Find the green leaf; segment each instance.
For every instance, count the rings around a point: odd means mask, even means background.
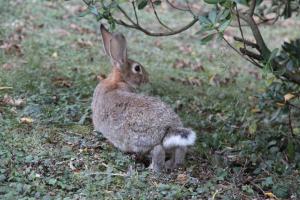
[[[287,153],[288,157],[290,160],[294,160],[296,151],[295,146],[293,142],[294,141],[289,140],[288,142],[287,149]]]
[[[231,21],[232,20],[227,20],[223,22],[219,27],[219,31],[223,32],[223,30],[224,32],[229,25],[230,25]]]
[[[212,4],[217,4],[222,1],[224,0],[204,0],[205,3]]]
[[[98,11],[95,5],[91,5],[90,7],[89,5],[89,9],[91,13],[97,16],[99,15]]]
[[[204,44],[205,44],[212,40],[214,36],[216,33],[211,33],[213,34],[209,34],[201,38],[201,43]]]
[[[55,185],[57,181],[55,178],[52,178],[48,180],[48,184],[51,185]]]
[[[203,24],[208,25],[213,23],[207,18],[208,17],[203,16],[199,16],[199,19],[198,17],[200,24]]]
[[[216,9],[212,9],[209,13],[208,19],[209,17],[209,19],[213,24],[216,23],[217,12]]]
[[[137,5],[138,9],[142,9],[146,7],[148,2],[147,0],[138,0],[137,3],[138,7]]]
[[[89,14],[90,14],[90,10],[88,9],[84,11],[79,14],[79,17],[84,17]]]

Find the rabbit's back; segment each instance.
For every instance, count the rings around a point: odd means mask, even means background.
[[[103,90],[100,83],[95,90],[92,104],[93,110],[93,122],[96,130],[102,132],[105,137],[117,147],[126,152],[147,152],[154,146],[161,143],[168,129],[172,127],[181,127],[182,125],[181,121],[175,112],[158,98],[146,96],[122,90],[114,90],[107,92]]]

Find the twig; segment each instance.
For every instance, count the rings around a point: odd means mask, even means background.
[[[224,36],[221,38],[226,42],[229,47],[230,47],[242,57],[253,64],[259,67],[259,68],[263,68],[263,66],[262,66],[256,62],[252,60],[251,60],[248,58],[243,55],[245,54],[243,54],[238,50],[230,44],[228,40],[224,38]]]
[[[254,11],[256,4],[256,0],[254,0],[251,2],[250,9],[245,13],[247,14],[240,13],[238,13],[234,10],[231,11],[236,15],[238,15],[239,14],[240,18],[244,20],[250,27],[252,31],[254,37],[261,53],[264,58],[269,58],[269,57],[271,53],[267,46],[266,45],[263,39],[259,29],[258,26],[253,18]]]
[[[297,106],[288,102],[288,105],[295,108],[300,110],[300,107]]]
[[[115,173],[101,172],[95,172],[91,173],[87,173],[86,175],[90,176],[93,175],[104,175],[117,176],[126,177],[127,175],[128,174]]]
[[[237,7],[237,4],[235,7],[237,15],[238,26],[242,37],[243,45],[244,43],[244,47],[246,50],[246,45],[244,36],[243,31],[241,25],[239,14]]]
[[[141,31],[147,35],[157,37],[168,36],[175,35],[187,30],[188,29],[194,25],[198,20],[199,19],[193,19],[191,22],[184,26],[178,29],[168,32],[151,32],[148,30],[143,28],[139,25],[135,24],[129,24],[125,22],[124,21],[119,19],[115,19],[115,22],[120,25],[122,25],[129,28],[137,29],[137,30]]]
[[[151,5],[155,16],[157,20],[162,26],[170,31],[174,31],[173,30],[163,23],[160,19],[157,13],[154,5],[152,1],[153,0],[149,0],[149,1]]]
[[[254,13],[256,5],[256,0],[253,0],[250,6],[250,9],[248,11],[249,16],[251,16],[252,17]]]
[[[235,36],[232,38],[236,41],[242,42],[246,44],[248,46],[253,47],[251,48],[256,48],[258,51],[259,48],[257,44],[245,39],[243,39]]]
[[[244,48],[240,48],[240,52],[241,52],[245,55],[247,55],[250,59],[253,58],[259,61],[262,61],[264,58],[259,54],[257,54],[248,50]]]
[[[136,24],[138,27],[138,24],[134,22],[131,18],[122,7],[118,5],[117,7],[125,17],[126,18],[133,24]]]
[[[194,17],[197,17],[197,15],[195,15],[191,8],[189,3],[188,0],[185,0],[186,4],[187,4],[188,10]]]
[[[136,20],[136,24],[139,25],[139,22],[136,9],[135,2],[136,1],[132,1],[132,5],[133,7]]]
[[[172,8],[182,11],[189,11],[189,9],[184,8],[180,8],[171,3],[169,0],[166,0],[166,1]]]

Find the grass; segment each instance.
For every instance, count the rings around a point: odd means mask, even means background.
[[[124,154],[112,146],[100,135],[93,133],[90,105],[93,91],[97,83],[97,75],[110,72],[109,60],[104,56],[98,30],[98,23],[91,17],[78,18],[78,5],[83,5],[81,1],[1,1],[0,6],[0,45],[7,43],[13,46],[0,49],[0,199],[209,199],[260,199],[267,198],[267,192],[283,199],[298,199],[300,195],[299,160],[300,151],[297,146],[294,160],[286,159],[285,139],[289,131],[288,127],[282,123],[264,123],[275,110],[263,112],[253,112],[258,103],[254,96],[263,92],[269,83],[261,78],[268,75],[244,61],[224,44],[218,41],[201,46],[195,33],[199,26],[180,35],[167,38],[152,38],[135,31],[117,27],[120,31],[124,32],[128,40],[130,57],[141,62],[149,72],[151,83],[140,90],[144,93],[158,97],[171,105],[181,117],[185,125],[194,128],[198,135],[197,144],[191,149],[184,167],[171,173],[153,174],[146,169],[143,163],[135,160],[134,156]],[[282,37],[273,37],[277,34],[284,37],[288,33],[291,38],[299,37],[299,32],[292,27],[284,27],[280,22],[279,25],[262,27],[263,34],[272,47],[282,42]],[[188,18],[179,13],[173,14],[163,9],[165,21],[177,19],[187,22]],[[183,60],[191,63],[185,68],[175,69],[174,65]],[[203,70],[194,71],[190,68],[192,64],[202,66]],[[21,105],[8,101],[9,97],[22,101]],[[144,22],[150,22],[151,13],[145,13]],[[297,116],[294,121],[295,131],[300,126]]]

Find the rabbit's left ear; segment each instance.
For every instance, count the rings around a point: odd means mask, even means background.
[[[109,52],[111,37],[112,39],[112,34],[107,30],[103,24],[101,24],[100,27],[101,34],[104,47],[105,52],[109,57],[110,55],[110,50]]]
[[[109,52],[114,66],[120,68],[124,67],[124,66],[127,62],[128,59],[127,54],[127,43],[125,38],[123,34],[119,33],[114,33],[111,38]]]

